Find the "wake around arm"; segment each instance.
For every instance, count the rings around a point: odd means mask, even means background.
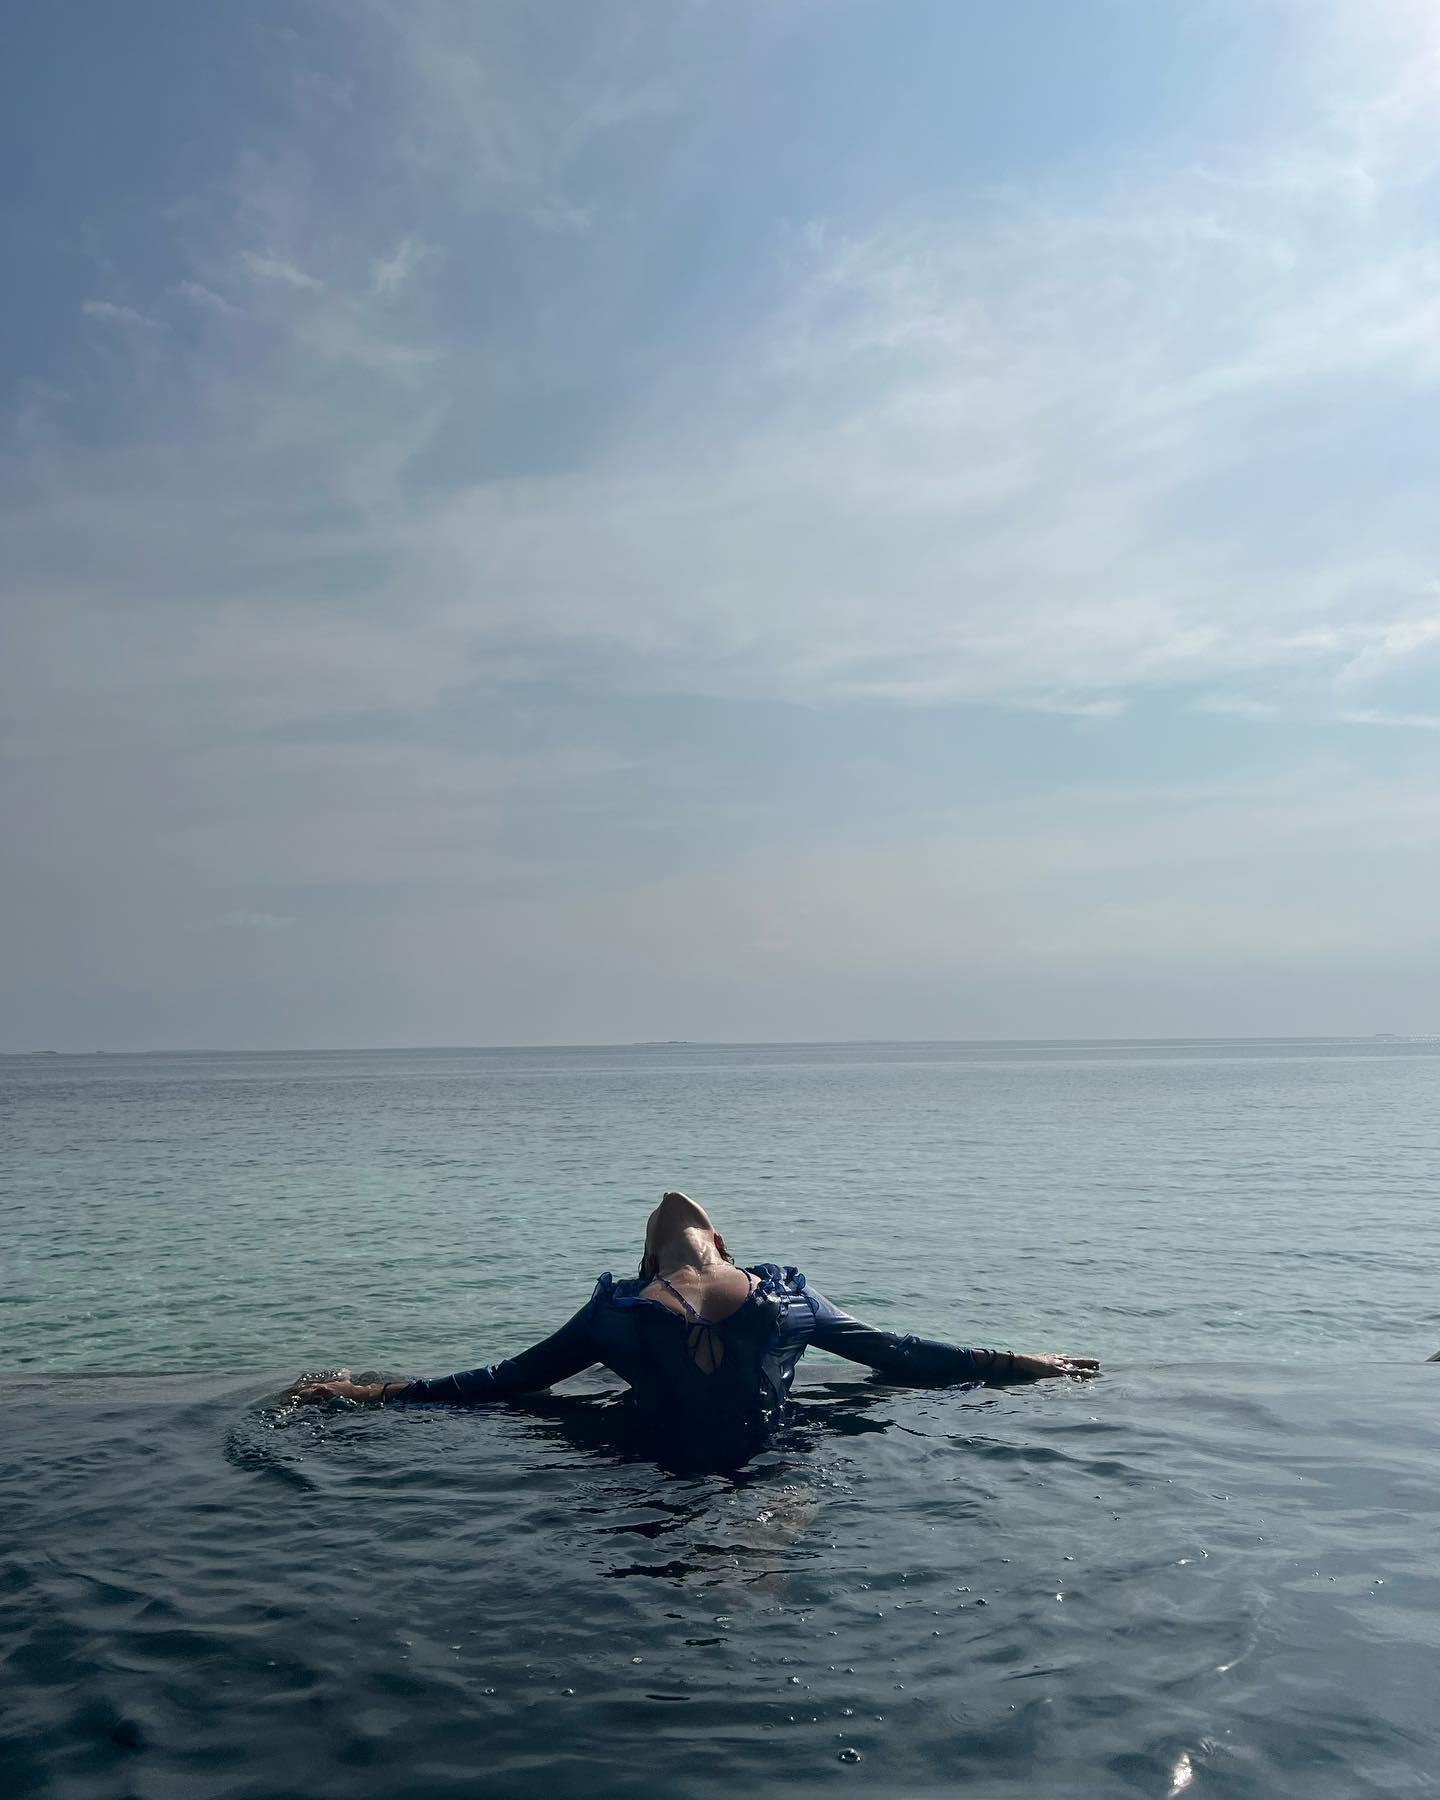
[[[891,1381],[915,1386],[972,1385],[1002,1385],[1064,1375],[1089,1376],[1099,1372],[1094,1358],[1025,1354],[1003,1350],[963,1347],[944,1341],[888,1331],[871,1326],[837,1308],[815,1289],[807,1287],[804,1295],[813,1315],[811,1340],[815,1348],[869,1365]]]

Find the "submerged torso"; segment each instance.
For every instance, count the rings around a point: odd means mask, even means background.
[[[631,1427],[652,1454],[658,1438],[676,1460],[739,1461],[750,1455],[780,1417],[804,1340],[798,1340],[792,1355],[784,1355],[787,1321],[795,1294],[776,1265],[762,1265],[748,1272],[753,1284],[742,1302],[722,1318],[700,1313],[680,1296],[676,1306],[652,1294],[650,1283],[602,1277],[591,1300],[592,1323],[602,1361],[630,1385]]]

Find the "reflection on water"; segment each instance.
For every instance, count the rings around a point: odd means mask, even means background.
[[[818,1495],[829,1478],[827,1464],[811,1462],[834,1439],[907,1428],[893,1418],[893,1392],[883,1386],[853,1382],[811,1384],[793,1407],[787,1425],[744,1467],[717,1472],[679,1471],[627,1447],[626,1409],[616,1393],[535,1395],[506,1407],[506,1425],[540,1457],[550,1448],[600,1462],[612,1471],[599,1501],[576,1501],[575,1520],[595,1516],[594,1534],[660,1545],[655,1556],[599,1569],[605,1579],[636,1577],[706,1585],[773,1583],[784,1571],[817,1555],[797,1541],[818,1515]],[[306,1468],[313,1457],[340,1446],[362,1445],[376,1414],[341,1404],[321,1409],[282,1398],[257,1404],[228,1428],[224,1454],[235,1468],[313,1492],[318,1484]],[[397,1407],[389,1415],[416,1418],[426,1413]],[[976,1393],[973,1405],[994,1404],[990,1398]],[[398,1433],[387,1441],[399,1451],[404,1442]],[[681,1540],[687,1555],[672,1554]],[[448,1412],[451,1419],[477,1416]]]
[[[1377,1378],[1160,1370],[999,1394],[899,1392],[861,1383],[807,1384],[794,1428],[736,1476],[675,1476],[617,1450],[613,1401],[593,1392],[475,1413],[289,1409],[234,1381],[33,1381],[0,1390],[8,1453],[0,1493],[7,1529],[0,1616],[8,1711],[0,1731],[0,1792],[12,1794],[242,1796],[627,1795],[658,1766],[675,1794],[836,1790],[918,1794],[1360,1796],[1424,1791],[1439,1743],[1432,1717],[1440,1600],[1435,1563],[1435,1370]]]

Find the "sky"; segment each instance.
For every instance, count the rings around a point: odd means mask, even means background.
[[[571,0],[257,0],[239,7],[53,0],[13,12],[0,84],[7,280],[0,294],[0,1049],[122,1049],[786,1039],[1359,1034],[1440,1031],[1440,21],[1430,0],[904,0]]]

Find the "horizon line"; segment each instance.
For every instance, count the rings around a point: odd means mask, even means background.
[[[1380,1032],[1366,1033],[1246,1034],[982,1037],[932,1038],[696,1039],[592,1040],[568,1042],[529,1042],[276,1046],[230,1046],[58,1049],[49,1047],[0,1050],[0,1058],[17,1059],[44,1057],[87,1057],[444,1054],[513,1051],[699,1049],[829,1048],[915,1046],[1166,1045],[1182,1044],[1427,1042],[1440,1038],[1440,1033]]]

